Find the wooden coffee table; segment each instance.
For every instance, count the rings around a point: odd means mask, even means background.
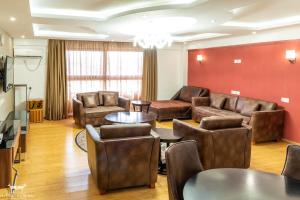
[[[142,112],[144,107],[145,109],[146,107],[146,112],[148,113],[151,103],[150,101],[136,100],[132,101],[131,102],[133,106],[134,111],[138,111],[136,109],[137,107],[139,111]]]
[[[160,142],[162,143],[166,143],[167,147],[169,147],[171,143],[175,143],[181,141],[183,137],[174,134],[172,129],[160,128],[154,128],[153,131],[154,131],[158,134],[160,138]],[[165,165],[162,161],[161,154],[161,146],[160,144],[159,159],[159,173],[165,175],[166,173],[166,163]]]
[[[113,123],[128,124],[143,123],[147,123],[151,124],[152,128],[155,128],[156,124],[155,126],[156,115],[152,113],[138,112],[114,112],[116,113],[111,113],[105,116],[105,120],[108,122]]]

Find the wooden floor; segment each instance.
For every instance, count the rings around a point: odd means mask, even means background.
[[[61,200],[65,200],[69,199],[76,200],[94,199],[113,200],[168,200],[168,195],[166,177],[159,175],[157,184],[155,189],[141,188],[130,189],[109,193],[103,196],[100,196],[90,174],[87,162],[87,157],[86,153],[79,149],[74,142],[75,137],[79,129],[74,128],[73,121],[71,119],[54,122],[46,121],[39,124],[31,124],[30,132],[28,135],[28,150],[26,156],[26,160],[20,164],[14,165],[19,171],[19,176],[17,180],[17,185],[25,185],[24,191],[17,191],[14,199]],[[272,173],[280,174],[284,163],[286,147],[287,143],[283,142],[273,143],[261,144],[252,146],[252,151],[251,168]],[[0,191],[0,199],[10,199],[5,188]],[[164,127],[168,128],[172,127],[172,122],[157,123],[157,127]]]

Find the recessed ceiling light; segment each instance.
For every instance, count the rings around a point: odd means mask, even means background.
[[[16,21],[16,18],[14,17],[10,17],[10,21]]]
[[[26,37],[24,35],[20,35],[22,36],[20,37],[24,39]]]
[[[256,34],[258,32],[253,31],[252,34]]]
[[[217,21],[213,19],[212,18],[211,23],[215,23]]]

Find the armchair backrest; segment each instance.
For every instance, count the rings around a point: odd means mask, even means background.
[[[118,125],[106,126],[100,129],[100,134],[98,137],[92,137],[95,133],[90,125],[86,125],[87,131],[88,158],[90,167],[93,176],[96,181],[100,191],[136,186],[149,185],[155,184],[157,177],[158,160],[159,150],[159,137],[154,133],[149,131],[149,125],[139,124],[135,125]],[[124,137],[122,137],[121,133],[124,133]],[[141,134],[137,133],[141,130]],[[102,130],[104,134],[101,133]]]
[[[133,137],[146,136],[150,136],[151,130],[151,125],[146,123],[143,123],[139,124],[131,124],[111,125],[105,125],[101,126],[100,131],[100,138],[103,139],[109,139],[124,138]]]
[[[231,128],[222,127],[222,129],[209,130],[198,127],[193,126],[187,123],[177,120],[173,120],[173,124],[174,134],[178,134],[183,136],[183,140],[193,140],[197,141],[199,157],[203,165],[204,169],[221,168],[248,168],[250,164],[251,148],[251,130],[247,128],[243,127],[234,127],[230,124]]]

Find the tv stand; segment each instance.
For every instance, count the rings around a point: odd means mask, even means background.
[[[16,180],[17,171],[16,171],[14,176],[13,177],[14,170],[13,166],[15,162],[17,163],[21,161],[21,125],[20,120],[15,120],[10,118],[11,113],[8,118],[0,124],[0,133],[4,135],[0,144],[0,188],[4,188],[9,186],[7,185],[14,185]]]

